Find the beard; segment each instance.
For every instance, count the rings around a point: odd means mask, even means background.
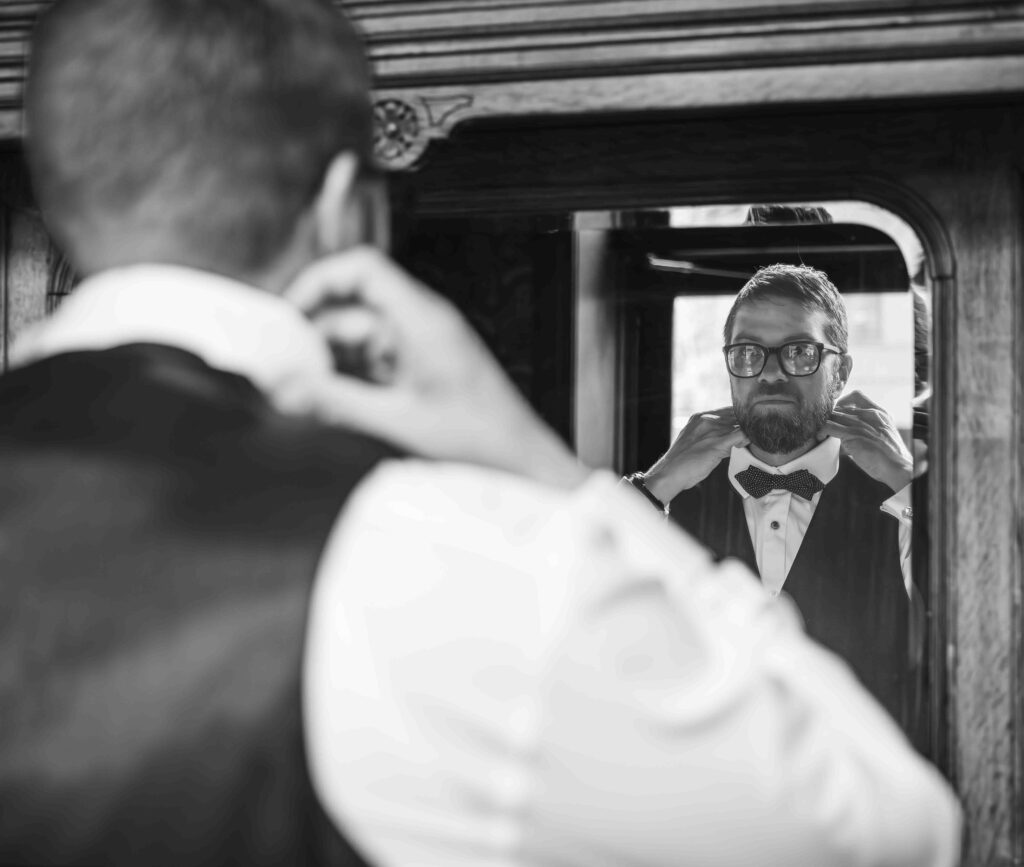
[[[734,395],[734,407],[740,427],[754,446],[770,454],[788,454],[798,450],[815,441],[817,433],[831,415],[835,400],[840,388],[839,377],[835,374],[817,400],[807,401],[804,396],[784,383],[763,384],[742,403],[737,402]],[[796,403],[792,409],[782,410],[754,406],[753,399],[770,395],[784,395],[793,399]]]

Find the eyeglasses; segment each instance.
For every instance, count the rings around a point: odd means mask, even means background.
[[[781,368],[786,375],[798,377],[812,375],[819,369],[824,353],[844,354],[839,350],[819,342],[805,341],[791,341],[776,347],[767,347],[754,343],[739,343],[728,345],[723,348],[729,373],[740,378],[750,378],[760,375],[766,365],[768,357],[773,354],[777,355]]]

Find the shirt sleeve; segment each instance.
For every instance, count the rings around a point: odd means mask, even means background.
[[[959,855],[960,811],[948,785],[914,751],[841,661],[806,639],[789,604],[768,599],[744,566],[714,564],[695,542],[659,517],[639,495],[600,473],[571,496],[501,474],[448,465],[395,462],[380,469],[353,495],[325,552],[311,607],[303,699],[312,779],[328,813],[376,864],[389,865],[673,865],[953,865]]]
[[[899,523],[898,538],[900,562],[905,586],[909,595],[913,596],[911,567],[913,515],[911,504],[911,488],[909,484],[882,503],[881,510],[897,519]]]

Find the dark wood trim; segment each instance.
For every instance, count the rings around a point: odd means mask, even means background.
[[[697,109],[712,107],[1019,93],[1024,89],[1024,2],[885,2],[881,0],[846,0],[773,2],[689,0],[607,0],[556,2],[505,0],[490,2],[364,2],[343,4],[365,32],[375,72],[382,145],[378,157],[391,169],[415,166],[433,142],[467,121],[512,117]]]
[[[421,159],[431,141],[446,138],[457,125],[478,119],[633,111],[653,111],[929,96],[944,97],[1024,92],[1024,2],[986,2],[854,0],[759,0],[562,0],[416,0],[335,0],[365,32],[376,79],[380,161],[392,169],[408,168]],[[0,141],[22,136],[21,96],[31,25],[46,1],[0,2]]]
[[[848,62],[855,59],[886,60],[920,57],[943,58],[1020,52],[1024,11],[1022,3],[933,2],[928,4],[866,0],[762,2],[672,2],[668,0],[608,0],[548,2],[525,0],[498,2],[369,2],[340,3],[360,25],[366,35],[382,88],[543,78],[590,77],[610,69],[620,72],[697,68],[756,67]]]
[[[0,202],[0,373],[6,370],[8,363],[9,307],[8,300],[9,296],[8,287],[8,268],[10,260],[10,230],[9,209],[6,203]]]
[[[1011,650],[1013,695],[1013,719],[1017,722],[1013,729],[1014,775],[1016,782],[1011,813],[1012,864],[1024,865],[1024,510],[1021,506],[1024,502],[1024,340],[1018,339],[1014,347],[1016,378],[1013,412],[1018,458],[1013,467],[1017,524],[1014,548],[1017,555],[1017,579],[1012,588],[1012,634],[1013,646]],[[1024,286],[1024,239],[1018,232],[1015,238],[1014,264],[1016,292],[1012,294],[1014,333],[1019,336],[1024,335],[1024,298],[1021,291]],[[1024,169],[1017,172],[1016,208],[1019,226],[1024,220]]]
[[[676,182],[632,183],[611,189],[599,179],[592,187],[551,185],[541,188],[512,187],[474,190],[471,196],[463,190],[441,189],[422,190],[417,200],[417,210],[422,214],[483,214],[645,209],[692,204],[724,204],[749,201],[798,202],[822,199],[822,190],[828,190],[830,199],[858,200],[875,204],[905,219],[923,241],[933,281],[951,278],[956,273],[951,243],[942,220],[929,203],[915,192],[886,177],[862,174],[787,176],[768,178],[760,173],[755,175],[731,174],[728,179],[682,180]]]

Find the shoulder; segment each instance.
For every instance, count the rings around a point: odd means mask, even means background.
[[[672,500],[670,505],[672,510],[679,509],[698,504],[706,497],[724,495],[733,490],[729,477],[729,458],[723,458],[711,471],[706,477],[691,488],[683,490]]]
[[[464,463],[395,457],[381,462],[366,480],[360,495],[368,502],[372,500],[387,508],[397,508],[399,504],[430,504],[435,516],[468,513],[496,518],[500,516],[516,517],[520,515],[550,513],[564,503],[567,497],[565,492],[507,472]]]
[[[486,567],[492,576],[516,573],[518,581],[562,584],[586,595],[596,591],[599,574],[632,575],[638,562],[647,562],[653,551],[671,546],[671,560],[683,569],[688,565],[703,567],[708,557],[701,546],[670,528],[642,496],[609,472],[596,471],[578,488],[569,492],[503,472],[464,464],[402,459],[381,461],[358,486],[342,514],[335,533],[339,551],[382,544],[405,547],[442,562],[476,564],[477,572]]]
[[[844,487],[851,495],[875,505],[880,504],[893,495],[893,491],[885,484],[873,478],[863,470],[847,455],[841,455],[839,461],[839,469],[834,479],[828,484]]]
[[[554,524],[566,525],[571,523],[569,515],[572,496],[563,491],[504,472],[462,463],[432,461],[410,458],[385,458],[362,479],[342,517],[342,525],[348,530],[371,531],[375,528],[426,541],[435,549],[457,547],[464,552],[475,550],[488,557],[526,559]]]

